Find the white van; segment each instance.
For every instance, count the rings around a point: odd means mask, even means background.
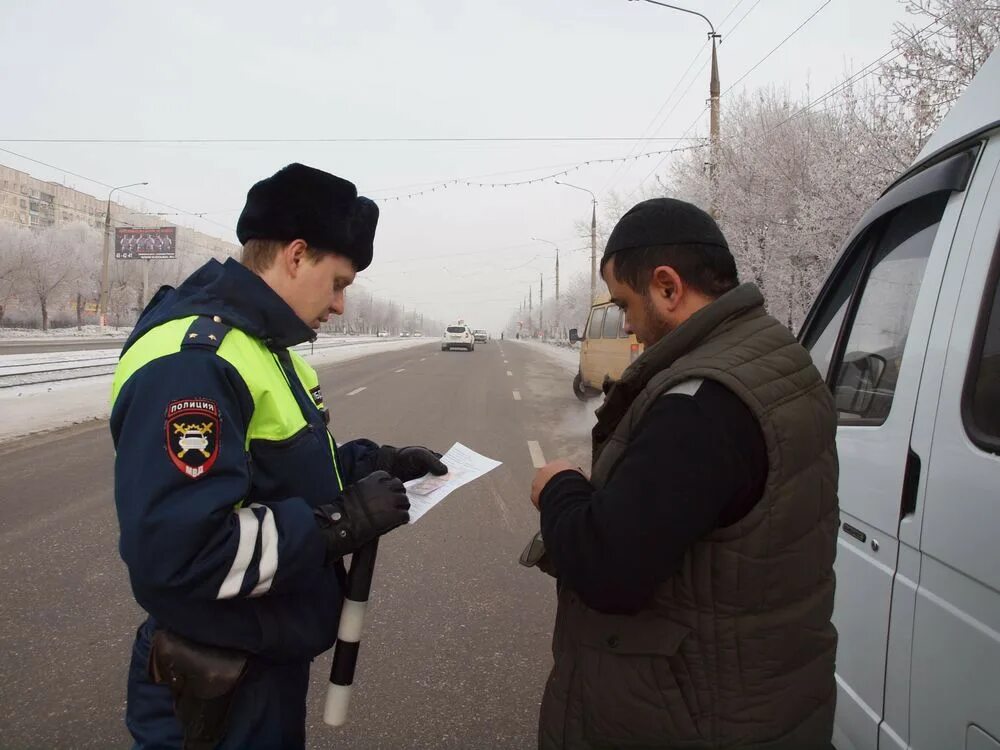
[[[841,508],[834,621],[840,635],[837,663],[838,700],[834,742],[837,750],[902,748],[1000,750],[1000,290],[1000,51],[992,55],[909,170],[882,195],[850,236],[799,335],[830,384],[838,407]]]

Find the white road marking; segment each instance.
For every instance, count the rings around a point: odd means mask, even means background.
[[[400,373],[405,372],[405,368],[400,368],[395,371],[396,373]]]
[[[515,390],[511,393],[513,393],[513,398],[516,402],[521,400],[521,395],[519,391]]]
[[[508,370],[507,371],[507,376],[511,376],[513,375],[512,371]]]
[[[362,386],[346,394],[347,396],[351,396],[356,395],[360,393],[365,390],[366,390],[366,387]]]
[[[540,468],[546,465],[546,462],[540,446],[537,441],[529,440],[527,442],[534,468]]]
[[[422,362],[426,360],[426,356],[425,358],[421,358],[420,361]]]

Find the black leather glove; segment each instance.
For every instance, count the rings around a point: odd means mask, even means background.
[[[410,504],[401,481],[383,471],[375,471],[364,479],[348,487],[330,503],[317,507],[314,512],[317,522],[326,539],[328,564],[358,550],[367,543],[409,521]]]
[[[419,478],[429,473],[440,476],[446,474],[449,469],[440,461],[441,455],[425,447],[417,446],[398,448],[388,445],[383,445],[379,448],[376,463],[376,469],[386,471],[404,482]]]

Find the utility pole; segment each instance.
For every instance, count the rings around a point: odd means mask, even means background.
[[[532,324],[533,306],[533,290],[529,285],[528,306],[528,316],[529,332]]]
[[[540,272],[540,282],[539,305],[539,327],[543,340],[545,337],[545,332],[543,322],[543,276]]]
[[[718,148],[720,133],[719,113],[720,86],[717,56],[717,41],[721,45],[721,37],[708,17],[699,12],[657,0],[644,0],[648,3],[697,16],[703,19],[710,26],[709,38],[712,43],[712,51],[710,89],[710,153],[709,174],[711,195],[710,200],[710,214],[716,219],[718,212],[718,193],[716,181],[716,168],[718,161]]]
[[[556,275],[555,280],[556,317],[555,325],[557,338],[562,338],[561,331],[561,314],[559,288],[559,252],[557,247],[556,255],[555,270]]]
[[[721,39],[720,35],[714,32],[714,26],[709,34],[712,45],[712,52],[710,90],[710,166],[709,172],[710,184],[710,213],[713,218],[718,218],[718,189],[716,171],[718,162],[719,150],[720,85],[718,68],[716,39]]]
[[[114,192],[131,187],[148,185],[148,181],[124,185],[112,188],[108,196],[105,221],[105,231],[99,300],[100,327],[106,326],[109,290],[109,267],[110,249],[112,240],[111,221],[111,200]]]

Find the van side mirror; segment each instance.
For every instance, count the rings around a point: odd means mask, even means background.
[[[573,328],[569,330],[569,339],[570,343],[583,342],[584,338],[579,336],[577,328]]]
[[[879,389],[879,385],[888,365],[886,358],[878,354],[866,353],[845,356],[841,365],[836,389],[834,394],[836,409],[841,413],[864,417],[880,416],[881,409],[876,409],[887,396],[891,398],[891,394],[884,394]]]

